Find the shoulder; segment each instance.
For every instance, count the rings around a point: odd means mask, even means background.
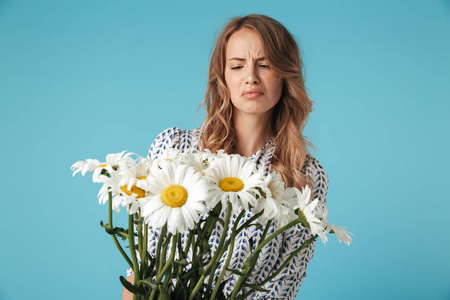
[[[195,148],[198,140],[199,132],[199,128],[195,129],[183,130],[177,127],[172,127],[164,130],[159,134],[156,137],[150,147],[148,154],[149,158],[156,159],[160,154],[168,149],[173,149],[186,150]]]
[[[315,197],[319,198],[319,202],[326,203],[326,199],[328,188],[329,181],[328,180],[328,176],[325,170],[318,160],[311,155],[307,154],[305,163],[302,171],[303,171],[308,181],[310,181],[313,186],[311,188]]]

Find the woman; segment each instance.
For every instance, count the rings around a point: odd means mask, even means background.
[[[226,153],[235,153],[248,157],[257,163],[257,168],[266,174],[272,170],[280,174],[287,187],[303,188],[306,184],[311,186],[315,197],[324,205],[328,186],[327,175],[317,160],[308,154],[306,145],[311,144],[301,135],[309,114],[312,109],[312,102],[307,95],[302,74],[302,65],[297,44],[286,28],[274,19],[261,15],[249,15],[231,19],[218,37],[209,68],[209,81],[204,103],[207,112],[207,116],[200,129],[188,130],[181,130],[176,127],[167,129],[156,138],[149,151],[149,156],[154,159],[168,153],[168,149],[174,148],[189,152],[205,149],[209,149],[213,152],[223,148]],[[252,299],[294,299],[306,274],[306,268],[313,255],[314,243],[300,252],[274,279],[262,286],[270,292],[258,292],[252,295]],[[254,271],[253,283],[259,283],[276,270],[292,252],[303,244],[311,235],[308,230],[299,225],[278,237],[263,250]],[[248,257],[250,253],[249,244],[243,241],[252,236],[257,239],[263,231],[251,227],[246,234],[238,238],[235,244],[240,256]],[[228,274],[230,279],[224,289],[225,295],[230,295],[236,280],[233,274]],[[238,269],[243,266],[236,260],[230,264]],[[149,244],[149,252],[153,251],[155,244],[154,239]],[[131,299],[129,293],[124,289],[123,299]],[[219,224],[216,230],[220,236],[221,228]],[[274,232],[276,224],[271,227],[270,232]],[[133,274],[127,279],[133,282]],[[217,246],[211,241],[213,250]]]

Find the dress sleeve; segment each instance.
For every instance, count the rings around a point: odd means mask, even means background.
[[[149,149],[148,153],[148,157],[152,159],[157,159],[161,155],[168,149],[176,147],[180,140],[180,134],[181,130],[177,127],[171,127],[173,128],[168,128],[161,132],[154,140]]]
[[[306,268],[313,256],[315,244],[314,241],[310,246],[305,248],[296,255],[275,278],[265,284],[263,288],[269,290],[269,292],[255,292],[251,298],[252,300],[261,299],[281,299],[294,300],[303,281],[306,276]],[[311,232],[306,228],[298,225],[284,232],[283,244],[278,258],[275,264],[273,271],[277,271],[293,251],[299,248],[305,241],[311,237]],[[328,187],[328,178],[325,171],[317,160],[311,157],[306,169],[306,175],[313,183],[312,189],[314,197],[319,199],[319,204],[326,206],[326,198]]]

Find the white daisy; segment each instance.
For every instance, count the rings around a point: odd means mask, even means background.
[[[146,189],[147,180],[146,180],[150,173],[150,169],[154,161],[149,158],[138,157],[136,163],[130,164],[125,168],[121,168],[119,171],[121,176],[120,185],[122,186],[126,184],[128,190],[134,185],[142,189]]]
[[[349,236],[354,234],[348,232],[345,228],[331,224],[332,228],[331,229],[332,233],[334,233],[340,242],[344,242],[345,244],[350,245],[352,242],[352,238]]]
[[[138,210],[146,205],[150,199],[150,194],[151,193],[136,185],[142,181],[147,181],[147,178],[139,178],[137,181],[135,177],[126,174],[122,177],[119,172],[114,172],[111,177],[106,179],[98,195],[99,202],[104,204],[108,199],[108,191],[111,191],[113,198],[112,204],[114,209],[118,212],[120,212],[120,206],[126,207],[129,214],[135,214]],[[130,184],[130,181],[134,181],[134,184]]]
[[[88,159],[85,161],[79,161],[75,163],[71,166],[71,170],[74,171],[73,174],[74,177],[78,172],[81,172],[81,175],[84,177],[87,171],[93,172],[96,168],[100,166],[102,164],[96,159]]]
[[[324,230],[325,234],[330,233],[335,234],[339,241],[339,242],[343,242],[347,244],[348,245],[350,245],[353,239],[349,236],[354,234],[348,232],[345,228],[332,224],[327,220],[328,210],[326,206],[317,205],[315,211],[316,216],[320,219],[321,219],[322,223],[324,226]]]
[[[294,188],[297,195],[297,205],[294,206],[294,209],[299,209],[298,213],[303,222],[305,226],[309,227],[313,235],[319,235],[321,239],[324,244],[328,241],[324,230],[324,225],[321,220],[317,217],[315,209],[318,204],[318,198],[317,198],[310,202],[311,190],[307,184],[306,187],[302,189],[301,193],[297,188]]]
[[[215,160],[215,159],[219,159],[225,156],[226,155],[223,149],[219,150],[215,153],[213,153],[208,149],[203,150],[205,151],[197,151],[190,153],[188,153],[184,156],[181,159],[182,162],[192,166],[198,171],[203,173],[204,176],[204,171],[210,166],[211,162]]]
[[[237,212],[240,205],[246,210],[250,210],[250,206],[255,207],[258,203],[255,196],[259,194],[257,187],[264,189],[263,173],[256,171],[256,164],[243,156],[237,155],[224,155],[217,158],[211,163],[209,168],[204,172],[213,182],[213,189],[211,192],[211,198],[207,205],[211,208],[221,201],[225,208],[229,199],[233,207],[233,212]]]
[[[176,163],[183,163],[185,154],[181,150],[173,148],[169,148],[164,151],[165,152],[160,153],[157,159],[156,160],[158,165],[163,161],[173,161]]]
[[[150,200],[143,209],[142,215],[150,226],[161,228],[167,223],[168,231],[174,234],[178,232],[183,233],[194,227],[201,215],[208,211],[205,202],[208,198],[208,193],[210,186],[207,179],[205,178],[191,166],[180,164],[170,161],[160,161],[159,165],[154,165],[151,169],[152,177],[148,177],[148,189],[151,193]]]
[[[325,234],[329,233],[331,229],[331,224],[328,222],[327,217],[328,213],[328,209],[326,205],[322,205],[318,204],[315,208],[314,211],[314,215],[319,219],[320,219],[323,225],[324,230]]]
[[[204,151],[203,152],[206,157],[210,163],[215,159],[217,158],[221,158],[227,155],[224,149],[217,150],[217,152],[213,153],[208,149],[204,149]]]
[[[298,216],[293,208],[292,201],[296,201],[296,192],[294,188],[286,188],[283,192],[282,197],[281,195],[283,206],[280,212],[280,215],[277,220],[280,227],[286,225],[297,218],[298,218]]]
[[[276,220],[279,226],[283,226],[293,220],[297,217],[292,209],[288,206],[288,202],[284,196],[286,196],[284,192],[284,182],[281,181],[281,176],[275,172],[271,172],[273,173],[268,174],[264,180],[266,189],[264,189],[265,197],[259,199],[257,207],[255,209],[256,213],[264,210],[263,214],[259,218],[259,223],[266,224],[268,220],[272,219]]]
[[[135,153],[129,153],[125,154],[126,151],[124,151],[120,153],[107,154],[106,158],[106,162],[101,162],[95,159],[88,159],[84,162],[85,161],[79,161],[72,165],[71,168],[74,171],[73,176],[79,172],[84,176],[87,171],[93,172],[93,182],[104,182],[106,177],[99,177],[107,172],[111,174],[118,169],[121,164],[124,167],[134,163],[133,159],[129,156]]]
[[[185,155],[181,158],[182,162],[190,166],[191,166],[203,175],[204,170],[208,168],[209,164],[208,160],[209,156],[204,152],[197,152],[193,153],[189,153]]]

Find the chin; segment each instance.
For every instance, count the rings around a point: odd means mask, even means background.
[[[261,115],[270,114],[270,110],[266,109],[258,108],[248,108],[246,109],[238,109],[242,114],[253,115]]]

